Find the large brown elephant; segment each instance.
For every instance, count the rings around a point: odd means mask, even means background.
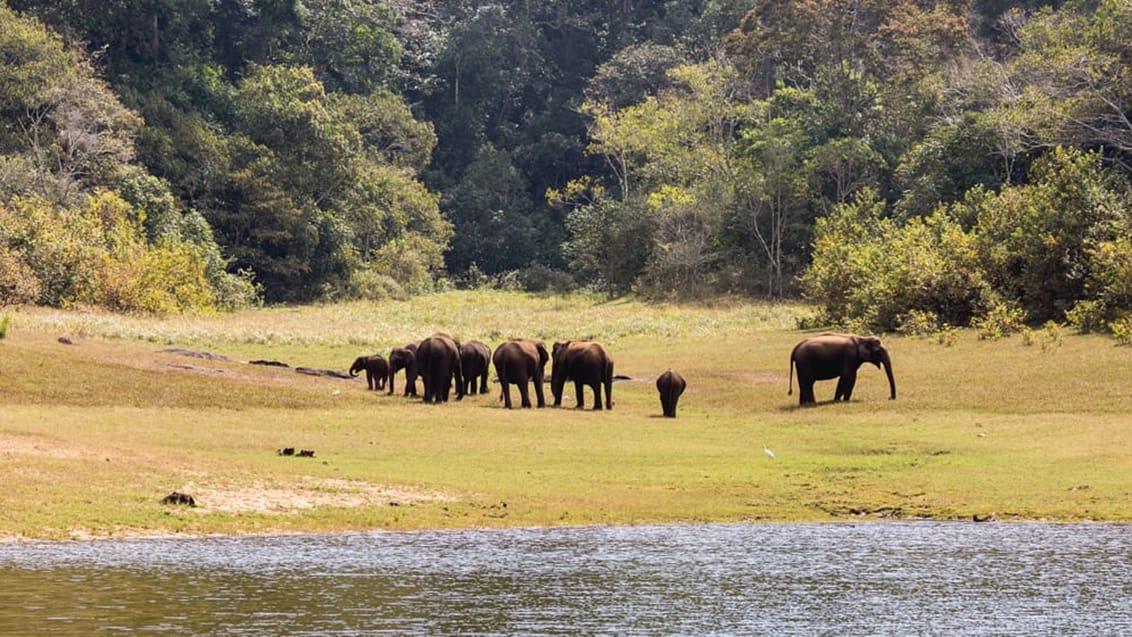
[[[788,395],[793,391],[793,370],[797,369],[801,406],[815,403],[813,387],[815,381],[839,378],[833,401],[849,400],[855,384],[858,369],[864,362],[872,363],[879,369],[883,364],[890,386],[890,399],[896,399],[896,391],[889,353],[877,337],[848,334],[826,333],[805,339],[796,345],[790,356],[790,384]]]
[[[405,370],[405,384],[404,396],[417,396],[416,383],[418,372],[416,358],[417,343],[410,343],[402,347],[393,348],[388,360],[389,365],[388,378],[388,394],[392,395],[394,391],[394,377],[397,372],[403,369]]]
[[[438,332],[420,342],[417,349],[416,358],[418,371],[424,386],[424,394],[423,401],[439,403],[448,401],[454,379],[455,381],[457,401],[463,399],[463,381],[460,366],[459,343],[448,334]]]
[[[686,387],[686,381],[679,373],[669,369],[657,378],[656,385],[659,393],[662,406],[663,415],[666,417],[675,418],[677,404],[679,399]]]
[[[574,380],[576,392],[576,408],[584,408],[583,386],[589,386],[594,392],[594,410],[602,410],[602,387],[605,387],[605,409],[612,409],[612,384],[614,363],[611,354],[604,345],[595,341],[579,340],[554,343],[552,353],[552,390],[555,408],[561,406],[563,388],[567,380]]]
[[[366,374],[367,385],[369,390],[378,391],[385,388],[389,367],[388,363],[384,357],[379,354],[375,354],[370,356],[363,356],[356,358],[349,370],[350,376],[356,377],[358,373],[364,370]]]
[[[497,346],[493,356],[493,362],[501,387],[501,397],[507,410],[512,408],[510,385],[517,384],[521,399],[521,407],[528,408],[532,406],[530,401],[528,383],[533,381],[537,402],[537,406],[542,409],[545,405],[544,392],[544,367],[550,357],[543,342],[524,339],[516,339]]]
[[[460,365],[464,383],[463,391],[464,395],[472,395],[476,393],[476,381],[479,380],[479,393],[484,394],[488,392],[487,384],[489,371],[492,360],[491,348],[479,341],[470,341],[460,345]]]

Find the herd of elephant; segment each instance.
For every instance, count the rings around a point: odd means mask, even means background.
[[[598,341],[572,340],[554,343],[549,353],[541,340],[515,339],[501,344],[494,350],[478,340],[462,343],[445,333],[438,332],[419,342],[393,348],[388,357],[378,354],[358,357],[349,369],[351,377],[365,371],[368,389],[393,394],[395,374],[404,369],[405,383],[404,396],[417,396],[416,379],[423,381],[423,402],[440,403],[448,401],[454,385],[457,401],[466,395],[488,393],[489,368],[493,365],[501,388],[500,398],[508,409],[512,409],[511,384],[518,388],[521,408],[531,408],[530,385],[534,386],[537,408],[545,407],[544,370],[547,362],[552,362],[551,385],[555,408],[561,406],[563,391],[567,381],[574,381],[577,408],[585,408],[584,388],[589,387],[594,395],[593,410],[612,409],[613,358],[608,348]],[[791,351],[789,393],[793,392],[793,373],[797,371],[801,405],[815,404],[813,386],[816,381],[839,378],[833,401],[849,400],[856,381],[857,369],[866,362],[884,368],[890,387],[890,398],[895,400],[896,392],[889,354],[877,337],[834,333],[826,333],[804,339]],[[675,417],[677,404],[687,385],[685,378],[670,368],[658,377],[656,383],[664,417]]]

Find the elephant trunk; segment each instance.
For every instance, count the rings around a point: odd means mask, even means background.
[[[554,406],[561,406],[562,395],[566,379],[566,372],[557,364],[552,367],[551,389],[554,400]]]
[[[882,361],[890,386],[890,400],[895,400],[896,396],[896,389],[891,364],[891,359],[887,352],[884,352]]]

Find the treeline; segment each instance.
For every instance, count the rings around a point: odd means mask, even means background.
[[[0,228],[0,293],[8,300],[58,304],[87,301],[155,312],[167,307],[410,295],[445,285],[513,285],[533,289],[589,287],[656,298],[718,294],[805,295],[825,308],[824,321],[881,329],[986,320],[1069,320],[1086,329],[1106,329],[1132,310],[1128,171],[1132,132],[1132,4],[1126,0],[1061,2],[989,0],[672,0],[667,2],[264,0],[0,1],[0,215],[34,221]],[[85,219],[102,267],[81,270],[130,292],[108,294],[104,284],[62,284],[37,256],[72,219]],[[200,293],[180,293],[173,280],[199,281]],[[142,263],[140,255],[162,265],[131,269],[104,265]],[[110,236],[132,235],[132,253]]]

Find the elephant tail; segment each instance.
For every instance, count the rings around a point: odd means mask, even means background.
[[[793,377],[794,370],[795,364],[795,358],[793,352],[792,352],[790,360],[790,368],[788,384],[788,396],[792,395]]]

